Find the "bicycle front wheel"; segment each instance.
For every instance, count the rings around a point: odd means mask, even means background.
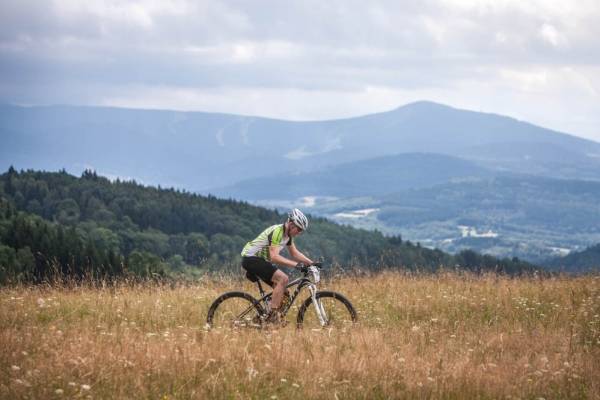
[[[338,293],[329,291],[321,291],[316,294],[318,304],[314,304],[312,296],[307,298],[302,305],[299,310],[297,318],[297,325],[300,329],[301,327],[314,328],[331,327],[344,329],[353,326],[357,321],[357,314],[351,302],[344,296]]]
[[[233,328],[231,329],[241,328],[260,327],[262,322],[261,317],[265,312],[259,302],[250,295],[244,292],[227,292],[217,298],[210,307],[207,316],[207,324],[212,328]]]

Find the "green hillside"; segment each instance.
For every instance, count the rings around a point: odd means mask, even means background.
[[[542,262],[567,250],[578,251],[600,242],[600,182],[579,180],[554,179],[527,175],[504,174],[488,179],[475,179],[451,182],[426,188],[400,191],[394,194],[317,202],[309,211],[342,223],[348,222],[357,227],[377,229],[392,234],[401,232],[404,238],[452,253],[458,252],[466,248],[498,257],[516,256],[534,263]],[[376,210],[358,219],[351,213],[363,209]]]
[[[268,225],[284,222],[284,214],[236,201],[202,196],[181,191],[144,186],[132,181],[111,181],[87,170],[79,179],[65,172],[16,171],[12,168],[0,176],[0,263],[2,280],[42,280],[55,273],[77,276],[89,275],[107,277],[127,275],[146,276],[187,274],[192,275],[207,271],[238,271],[240,259],[239,253],[244,244]],[[323,257],[327,262],[347,268],[357,267],[371,269],[398,267],[413,269],[434,270],[442,266],[459,266],[473,270],[490,269],[513,273],[534,269],[531,265],[517,260],[501,260],[467,251],[451,256],[438,250],[430,250],[397,237],[387,237],[379,233],[335,224],[321,218],[312,218],[309,231],[298,239],[298,247],[314,258]]]

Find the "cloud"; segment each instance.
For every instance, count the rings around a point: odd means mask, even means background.
[[[563,47],[568,45],[568,41],[564,35],[559,32],[552,24],[545,23],[540,27],[539,33],[542,39],[554,47]]]
[[[523,117],[539,124],[600,139],[600,118],[582,114],[582,109],[600,116],[599,96],[598,67],[600,63],[600,4],[596,1],[515,0],[331,1],[260,2],[174,0],[100,1],[57,0],[44,2],[30,0],[4,0],[0,5],[0,102],[35,104],[60,103],[153,107],[202,110],[263,115],[282,118],[313,119],[333,118],[384,110],[415,100],[451,101],[454,106],[468,106]],[[537,96],[553,97],[552,109],[542,109]],[[585,125],[569,122],[569,118],[594,121]],[[518,99],[524,103],[516,104],[501,99]]]

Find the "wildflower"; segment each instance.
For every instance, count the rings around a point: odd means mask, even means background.
[[[420,329],[419,326],[415,325],[413,325],[411,329],[412,329],[413,332],[415,332],[419,330]]]
[[[11,368],[13,371],[19,371],[20,369],[20,367],[15,365],[12,365]]]
[[[62,395],[64,393],[63,389],[59,389],[61,388],[55,390],[55,394],[60,395]]]
[[[301,386],[299,384],[295,383],[293,383],[292,386],[296,388],[299,388]]]
[[[91,389],[91,386],[86,384],[82,384],[84,385],[81,385],[82,390],[86,390],[86,391]]]
[[[258,371],[255,369],[251,367],[248,367],[246,371],[247,371],[248,375],[248,379],[251,380],[257,375],[258,375]]]
[[[287,381],[287,379],[283,378],[282,378],[279,380],[283,383],[286,383]]]

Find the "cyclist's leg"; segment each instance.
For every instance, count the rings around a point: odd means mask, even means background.
[[[242,265],[245,270],[254,274],[273,288],[270,305],[272,310],[279,311],[281,305],[283,294],[287,291],[286,286],[288,284],[289,280],[288,276],[271,263],[259,257],[243,257],[242,261]]]
[[[288,277],[285,273],[278,269],[277,269],[273,275],[271,279],[274,284],[273,292],[271,300],[271,309],[275,310],[279,310],[286,287],[289,281]]]

